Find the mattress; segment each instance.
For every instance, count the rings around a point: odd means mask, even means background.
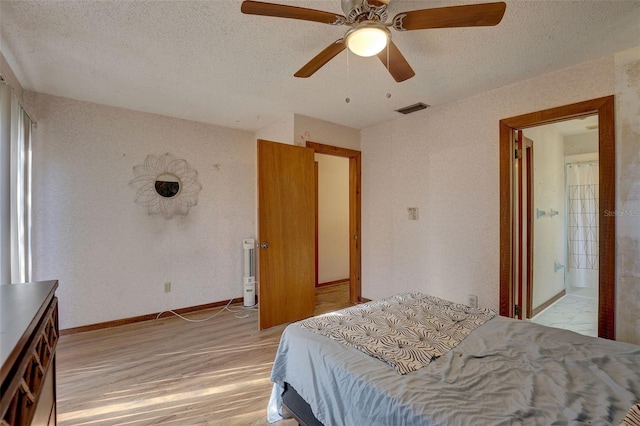
[[[282,395],[285,383],[289,383],[309,405],[315,418],[325,425],[389,425],[472,424],[495,425],[528,424],[573,424],[616,425],[621,423],[632,406],[640,401],[640,346],[580,335],[576,333],[503,317],[496,316],[476,328],[449,352],[432,360],[427,366],[401,375],[387,363],[336,340],[293,324],[285,328],[275,359],[271,377],[274,385],[268,409],[268,421],[273,422],[282,418]]]

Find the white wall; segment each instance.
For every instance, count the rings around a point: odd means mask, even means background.
[[[315,142],[349,149],[360,150],[360,130],[298,114],[292,114],[256,132],[255,135],[257,139],[263,139],[281,143],[301,146],[305,146],[307,141]]]
[[[28,92],[25,97],[38,123],[34,136],[33,159],[33,255],[35,280],[59,279],[60,325],[62,329],[225,300],[242,296],[242,238],[254,238],[256,226],[256,143],[253,133]],[[168,220],[159,215],[149,216],[145,207],[134,202],[136,191],[128,184],[133,177],[133,166],[141,164],[148,154],[160,155],[167,152],[186,160],[198,173],[202,186],[197,205],[191,208],[187,216],[178,216]],[[164,294],[163,283],[172,281],[172,292]]]
[[[318,284],[326,283],[349,278],[349,188],[349,162],[348,158],[320,154],[316,154],[315,158],[318,164]]]
[[[405,217],[402,213],[404,205],[399,205],[395,198],[395,189],[398,185],[396,175],[400,171],[395,168],[394,154],[397,150],[393,136],[394,123],[384,123],[372,128],[364,129],[361,134],[362,154],[362,214],[361,218],[362,296],[373,299],[387,296],[402,290],[395,287],[400,280],[396,280],[395,275],[403,270],[395,262],[395,245],[404,240],[416,245],[411,236],[423,222],[403,222]],[[404,289],[409,290],[425,288],[414,281],[405,282]],[[396,235],[397,230],[401,225],[405,235]],[[419,183],[414,183],[415,189],[419,189]],[[423,262],[425,256],[419,256]],[[416,255],[410,260],[415,261]]]
[[[499,309],[499,120],[535,111],[608,95],[614,93],[614,69],[613,56],[601,59],[507,86],[457,102],[427,109],[362,131],[363,183],[363,229],[362,233],[363,271],[362,285],[364,297],[375,299],[401,291],[418,290],[466,304],[468,294],[478,294],[479,305]],[[420,207],[420,220],[407,221],[407,207]]]
[[[637,48],[618,53],[615,57],[616,69],[616,154],[617,160],[616,179],[616,283],[617,287],[616,310],[616,325],[617,339],[640,344],[640,45]]]
[[[290,145],[306,146],[306,142],[315,142],[360,151],[360,130],[298,114],[292,114],[260,130],[255,133],[256,139],[265,139],[274,142],[278,142]]]
[[[290,115],[264,128],[257,131],[255,135],[256,139],[260,139],[288,144],[294,144],[294,122],[295,118],[294,114],[290,114]]]
[[[295,144],[303,146],[309,141],[319,143],[355,150],[360,150],[360,130],[297,114],[295,114],[294,128],[295,140]]]
[[[533,294],[532,301],[534,309],[558,294],[565,289],[564,269],[554,270],[555,261],[565,266],[565,233],[564,220],[565,216],[564,187],[564,138],[551,126],[534,127],[524,130],[524,135],[533,141],[533,159],[534,163],[533,184],[533,215],[532,219],[533,227]],[[546,214],[538,218],[536,209],[544,210]],[[550,208],[559,213],[554,216],[550,216]]]
[[[24,91],[22,86],[16,77],[12,69],[9,65],[3,53],[0,50],[0,74],[4,79],[7,84],[11,87],[16,95],[20,101],[23,101],[23,95]],[[26,112],[30,114],[30,110]]]
[[[599,149],[598,145],[599,141],[598,131],[596,130],[590,132],[574,135],[568,135],[564,137],[564,155],[567,156],[589,153],[597,153]]]

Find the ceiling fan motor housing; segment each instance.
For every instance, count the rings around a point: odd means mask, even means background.
[[[357,23],[361,21],[375,19],[382,23],[386,22],[387,18],[386,4],[373,0],[342,0],[342,9],[346,16],[346,21],[352,23]]]

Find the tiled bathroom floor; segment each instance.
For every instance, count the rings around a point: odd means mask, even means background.
[[[550,306],[531,319],[531,322],[543,325],[570,330],[589,336],[597,336],[598,323],[597,325],[598,306],[597,299],[571,294],[567,294]]]

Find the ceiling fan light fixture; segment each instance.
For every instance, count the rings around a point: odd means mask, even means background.
[[[390,32],[386,26],[377,22],[369,22],[365,21],[355,28],[349,31],[346,36],[346,43],[349,49],[358,56],[368,57],[376,55],[387,47],[390,37]]]

